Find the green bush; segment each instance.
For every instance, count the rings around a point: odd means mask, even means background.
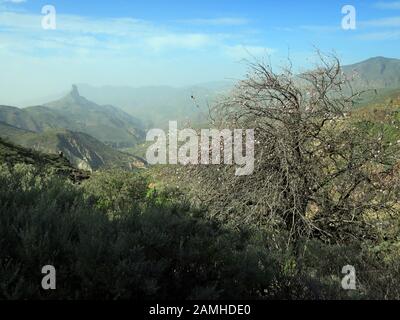
[[[264,288],[268,287],[273,277],[273,263],[268,253],[249,234],[235,233],[210,220],[205,219],[202,212],[192,210],[185,205],[162,206],[151,202],[146,203],[146,192],[140,178],[128,177],[129,181],[140,187],[130,189],[117,181],[122,178],[118,173],[114,176],[110,173],[80,187],[49,173],[44,174],[31,167],[19,166],[12,170],[2,167],[0,174],[1,189],[0,196],[0,299],[50,298],[77,299],[138,299],[257,298],[262,296]],[[57,289],[53,291],[43,291],[40,286],[42,276],[41,267],[48,264],[55,265],[57,272]],[[130,199],[147,204],[143,207],[128,204]],[[110,219],[109,210],[118,215],[120,219]],[[130,209],[123,214],[122,208]]]
[[[88,181],[79,186],[49,171],[42,171],[26,165],[18,165],[13,168],[0,167],[0,299],[251,299],[329,299],[352,298],[398,298],[400,281],[398,260],[399,252],[395,239],[377,246],[366,243],[355,243],[347,245],[329,245],[313,239],[297,244],[297,249],[288,244],[285,232],[246,227],[235,230],[212,219],[204,211],[191,208],[178,190],[158,190],[148,187],[148,181],[139,173],[128,174],[117,171],[97,173]],[[341,267],[349,263],[356,267],[359,287],[354,293],[341,289]],[[41,287],[41,267],[49,264],[55,266],[57,273],[57,290],[44,291]]]
[[[110,170],[106,171],[95,172],[89,180],[85,181],[83,185],[85,192],[95,200],[95,204],[97,208],[108,212],[112,214],[127,212],[142,205],[146,195],[148,183],[147,179],[142,175],[136,173],[128,172],[121,170]]]

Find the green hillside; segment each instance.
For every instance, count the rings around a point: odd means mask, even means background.
[[[0,136],[9,138],[17,136],[22,134],[33,133],[35,132],[27,130],[26,130],[18,128],[14,126],[8,124],[4,122],[0,122]]]
[[[25,110],[10,106],[0,105],[0,121],[2,122],[18,128],[33,131],[37,131],[41,130],[40,126],[37,124],[35,119],[27,112]]]
[[[386,105],[395,105],[400,99],[400,89],[398,88],[393,89],[389,88],[382,88],[374,90],[369,90],[362,94],[359,101],[355,107],[366,107]]]

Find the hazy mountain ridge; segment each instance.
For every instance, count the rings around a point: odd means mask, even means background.
[[[165,86],[143,87],[139,88],[124,86],[110,86],[96,87],[85,84],[78,84],[79,88],[83,95],[96,102],[102,104],[115,104],[120,106],[123,110],[132,115],[141,119],[146,123],[148,127],[165,127],[169,120],[176,120],[179,122],[185,122],[189,121],[194,122],[204,121],[208,116],[207,104],[211,104],[217,100],[219,96],[228,93],[233,87],[235,83],[228,81],[223,81],[178,88]],[[383,89],[395,89],[400,88],[400,60],[381,57],[374,57],[355,64],[342,66],[343,70],[349,77],[354,78],[353,85],[355,88],[366,89],[379,89],[379,94],[387,94]]]
[[[400,59],[380,57],[374,57],[355,64],[344,66],[343,67],[344,72],[350,76],[354,76],[354,84],[356,87],[376,89],[387,89],[400,88]]]
[[[114,104],[119,106],[126,112],[144,121],[149,128],[154,127],[163,127],[167,126],[169,120],[176,120],[179,122],[185,122],[190,121],[195,122],[204,121],[208,116],[208,104],[212,104],[220,95],[228,92],[232,87],[234,83],[227,81],[222,81],[178,88],[166,86],[131,87],[125,86],[110,86],[96,87],[85,84],[78,85],[80,91],[85,96],[99,104]]]
[[[105,144],[120,147],[131,146],[141,141],[144,134],[141,122],[128,114],[110,105],[100,106],[81,96],[74,85],[72,91],[64,97],[58,100],[44,105],[29,107],[23,109],[7,106],[0,106],[0,136],[22,146],[48,153],[56,154],[62,152],[75,167],[86,170],[96,170],[102,168],[120,168],[128,170],[145,166],[145,161],[130,154],[118,151]]]
[[[14,107],[4,106],[0,106],[0,121],[16,127],[22,129],[38,132],[43,132],[50,129],[60,129],[65,128],[74,131],[84,132],[107,144],[118,147],[132,146],[142,140],[144,136],[143,126],[139,120],[117,108],[109,105],[105,106],[98,105],[82,97],[74,86],[71,92],[63,98],[43,105],[29,107],[21,109]]]
[[[134,146],[143,141],[145,128],[142,121],[146,122],[147,127],[165,127],[169,120],[176,120],[184,125],[188,122],[196,123],[204,121],[208,115],[207,106],[216,100],[221,95],[227,93],[233,86],[233,82],[216,82],[207,84],[177,88],[165,86],[144,87],[140,88],[106,86],[102,87],[94,87],[87,85],[79,85],[84,97],[78,92],[78,87],[74,85],[69,93],[62,98],[45,104],[21,109],[9,106],[0,106],[0,135],[19,145],[50,153],[62,152],[76,167],[88,170],[95,170],[101,168],[119,167],[128,170],[145,165],[145,161],[130,154],[117,151],[110,146],[123,148]],[[351,65],[343,66],[343,71],[350,76],[354,76],[354,86],[362,89],[371,88],[377,90],[366,95],[364,104],[378,103],[396,100],[400,93],[400,60],[380,57],[376,57]],[[112,105],[121,105],[125,111],[117,108]]]

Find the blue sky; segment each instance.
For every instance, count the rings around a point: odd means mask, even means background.
[[[242,78],[247,67],[242,59],[268,56],[274,66],[282,65],[289,54],[297,69],[307,68],[313,60],[314,46],[326,51],[335,51],[346,65],[374,56],[400,57],[400,1],[362,0],[358,1],[318,0],[245,1],[239,0],[165,1],[107,0],[89,1],[55,0],[0,0],[0,104],[18,104],[28,100],[47,96],[67,90],[72,83],[88,83],[94,85],[127,85],[131,86],[160,85],[182,86],[203,82]],[[57,30],[45,30],[41,27],[42,7],[49,4],[56,8]],[[342,30],[341,25],[343,15],[341,11],[344,5],[352,5],[356,10],[356,30]]]

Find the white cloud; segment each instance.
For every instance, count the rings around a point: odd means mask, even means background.
[[[108,18],[100,19],[78,16],[57,14],[57,31],[62,32],[70,32],[83,33],[100,34],[118,36],[123,36],[137,34],[142,34],[150,32],[155,32],[153,25],[143,20],[128,18]],[[41,30],[41,22],[42,16],[38,15],[12,12],[0,12],[0,26],[4,27],[11,28],[15,31],[26,32],[31,32]]]
[[[296,29],[292,27],[274,27],[274,30],[281,32],[292,32],[296,31]]]
[[[236,60],[246,59],[249,58],[254,58],[252,57],[258,58],[273,54],[275,51],[274,49],[261,46],[252,46],[238,45],[234,45],[232,46],[225,46],[224,48],[224,52],[230,57]]]
[[[0,94],[0,103],[17,103],[21,98],[21,90],[27,96],[35,97],[63,90],[76,82],[83,82],[101,85],[107,84],[122,85],[170,84],[181,85],[193,82],[202,82],[238,76],[242,69],[234,60],[250,57],[249,53],[256,55],[271,51],[258,43],[257,35],[253,36],[238,27],[234,32],[224,33],[216,27],[212,31],[199,31],[186,25],[170,22],[164,25],[145,20],[129,18],[100,18],[69,15],[57,13],[57,30],[43,30],[41,26],[42,15],[23,12],[0,10],[0,61],[7,61],[2,67],[0,74],[0,82],[7,85]],[[223,20],[212,23],[233,23],[235,21]],[[244,46],[250,42],[253,46]]]
[[[393,2],[377,2],[375,5],[375,7],[379,9],[396,10],[400,10],[400,1],[397,1]]]
[[[99,51],[113,50],[119,52],[133,50],[137,53],[143,51],[156,52],[175,49],[186,49],[191,50],[212,47],[223,47],[229,38],[230,43],[237,41],[243,42],[240,32],[228,34],[213,32],[190,32],[185,28],[181,30],[158,25],[148,21],[130,18],[93,18],[80,16],[57,14],[57,30],[42,30],[41,25],[42,15],[12,12],[0,12],[0,27],[6,30],[10,37],[6,37],[6,43],[10,48],[14,45],[19,48],[22,42],[26,49],[31,47],[31,50],[48,48],[55,49],[60,49],[64,46],[67,51],[82,49],[95,49]],[[221,18],[219,19],[203,19],[195,20],[199,23],[222,24],[237,24],[244,23],[244,20],[229,18]],[[249,51],[254,51],[256,47],[250,47]]]
[[[302,25],[304,26],[300,26],[300,29],[311,32],[336,32],[342,30],[340,27],[341,26],[337,26],[319,25]]]
[[[240,26],[248,24],[250,22],[246,19],[242,18],[237,18],[226,17],[222,18],[208,19],[197,18],[199,19],[178,20],[178,22],[194,25],[209,26]]]
[[[392,17],[388,17],[377,19],[372,20],[360,21],[358,24],[360,27],[371,31],[358,35],[356,38],[360,40],[369,41],[379,41],[396,40],[400,39],[400,16],[396,16]],[[391,4],[391,8],[394,8],[394,3],[380,3],[382,9],[385,4],[385,8],[389,8],[389,4]],[[380,31],[375,31],[378,29]]]
[[[374,27],[399,27],[400,25],[400,17],[398,16],[394,17],[390,17],[379,19],[363,21],[359,23],[361,25],[359,26]]]
[[[154,50],[159,51],[167,48],[196,49],[207,46],[215,42],[210,35],[204,34],[165,34],[165,35],[150,37],[146,41]]]
[[[91,48],[100,51],[110,50],[121,51],[135,48],[137,53],[140,50],[156,50],[176,48],[199,48],[211,42],[214,35],[210,34],[198,34],[183,32],[173,32],[155,25],[147,21],[129,18],[106,18],[100,19],[69,15],[57,15],[57,30],[42,30],[41,25],[41,15],[10,12],[1,12],[0,17],[0,26],[6,30],[8,36],[0,32],[3,42],[10,47],[20,48],[22,43],[25,48],[33,50],[47,48],[64,48],[69,51],[76,48],[86,49]]]
[[[26,2],[26,0],[0,0],[0,3],[11,3],[18,4]]]
[[[396,40],[400,38],[400,30],[398,31],[376,32],[368,33],[363,34],[358,36],[357,38],[361,40],[372,41],[377,41],[392,40]]]

